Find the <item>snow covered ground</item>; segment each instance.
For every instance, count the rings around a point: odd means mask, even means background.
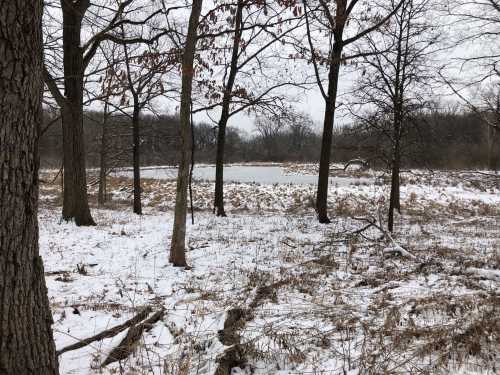
[[[111,203],[105,208],[92,208],[97,227],[83,228],[60,221],[60,191],[58,181],[51,182],[51,173],[41,173],[40,243],[54,318],[54,331],[58,349],[127,321],[148,305],[155,311],[165,308],[165,316],[144,334],[130,357],[101,369],[100,365],[128,331],[60,355],[61,374],[225,374],[233,364],[232,374],[366,374],[423,373],[492,374],[500,368],[500,192],[493,178],[475,173],[413,171],[403,174],[402,214],[397,216],[394,239],[381,239],[380,214],[384,215],[388,188],[382,175],[372,184],[362,181],[330,188],[331,226],[317,224],[312,207],[315,185],[228,183],[225,187],[228,218],[215,218],[211,213],[213,184],[199,181],[194,185],[195,225],[188,224],[188,271],[171,267],[168,262],[175,184],[169,180],[151,179],[144,181],[145,214],[140,217],[131,212],[131,179],[115,176],[109,180]],[[89,187],[93,200],[97,186]]]

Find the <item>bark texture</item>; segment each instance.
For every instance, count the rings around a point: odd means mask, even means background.
[[[38,206],[38,161],[37,138],[42,120],[41,103],[43,85],[42,74],[42,43],[41,32],[42,0],[10,0],[1,2],[0,12],[0,209],[0,374],[4,375],[54,375],[59,373],[51,327],[52,321],[44,278],[43,263],[39,255],[37,210]]]
[[[108,103],[106,102],[104,106],[103,116],[102,121],[102,132],[101,137],[100,158],[99,180],[98,199],[98,205],[102,206],[106,203],[107,195],[107,175],[108,163],[107,159],[108,153],[107,154],[108,142],[108,135],[109,131],[107,122],[109,116],[108,111]]]
[[[133,131],[133,177],[134,193],[133,208],[133,212],[139,215],[143,214],[142,213],[141,192],[140,165],[140,121],[140,110],[138,102],[138,98],[134,94],[134,107],[132,119]]]
[[[242,22],[243,0],[238,0],[235,21],[235,33],[233,41],[232,54],[227,83],[225,83],[223,96],[221,116],[218,125],[216,160],[215,193],[214,198],[214,206],[217,216],[226,216],[224,208],[223,175],[224,157],[225,149],[226,129],[229,117],[229,112],[234,84],[238,69],[238,61],[242,31]]]
[[[60,107],[61,113],[63,133],[63,162],[64,168],[63,179],[63,206],[62,215],[65,220],[74,220],[77,225],[95,225],[90,213],[87,195],[84,142],[83,133],[83,100],[84,74],[86,65],[81,44],[81,34],[82,21],[90,4],[90,0],[79,0],[75,2],[64,0],[60,0],[63,20],[63,58],[64,80],[64,96],[60,91],[55,80],[44,67],[44,80],[54,98]]]
[[[65,102],[62,109],[63,145],[64,159],[64,173],[63,216],[65,220],[75,220],[76,225],[95,225],[90,213],[87,195],[84,140],[83,135],[83,95],[84,65],[80,34],[85,11],[88,7],[87,1],[80,1],[76,3],[61,1],[63,17],[63,37],[64,71]]]
[[[329,171],[333,132],[333,128],[335,116],[335,110],[342,51],[342,44],[340,42],[335,44],[329,69],[327,97],[325,101],[325,110],[322,140],[320,158],[318,183],[316,203],[316,207],[319,223],[327,223],[331,222],[328,216],[327,206]],[[340,36],[339,41],[342,40]]]
[[[401,128],[400,119],[396,119],[394,123],[394,139],[392,163],[391,180],[391,187],[389,203],[388,222],[388,230],[393,233],[394,225],[394,211],[396,210],[400,211],[400,165],[401,153],[400,148]]]
[[[124,44],[125,63],[127,75],[128,87],[132,96],[133,102],[132,124],[133,132],[132,136],[133,162],[133,212],[142,216],[141,188],[140,169],[140,117],[141,107],[143,107],[146,102],[141,103],[139,97],[143,88],[143,87],[139,82],[138,89],[135,88],[130,66],[131,60],[127,46]],[[122,26],[122,33],[125,38],[124,28]]]
[[[177,182],[175,212],[172,239],[170,253],[170,262],[175,266],[183,267],[187,266],[185,255],[185,246],[187,203],[187,191],[189,179],[189,174],[191,143],[191,126],[190,126],[192,83],[194,71],[194,60],[197,38],[197,31],[202,5],[202,0],[193,0],[189,22],[187,38],[184,49],[182,64],[182,82],[180,112],[180,157]]]

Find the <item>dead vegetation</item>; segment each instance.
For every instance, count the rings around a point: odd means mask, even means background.
[[[406,183],[401,215],[397,216],[397,230],[390,239],[375,226],[384,224],[379,212],[384,208],[383,190],[375,194],[349,189],[334,190],[331,200],[336,219],[330,227],[316,224],[308,199],[310,187],[288,188],[254,186],[251,194],[240,188],[251,188],[242,184],[228,190],[229,200],[234,202],[230,218],[215,218],[206,212],[210,184],[196,183],[197,223],[190,230],[188,257],[193,269],[187,273],[172,275],[169,268],[159,267],[155,279],[115,275],[115,282],[92,292],[86,300],[75,302],[53,301],[57,327],[65,327],[63,313],[75,307],[84,315],[88,309],[107,316],[135,311],[136,294],[152,306],[165,305],[165,314],[150,332],[144,330],[132,340],[122,339],[128,345],[112,344],[124,355],[122,360],[100,369],[106,373],[212,374],[225,375],[234,367],[244,368],[247,373],[270,374],[285,370],[292,374],[318,373],[339,374],[383,374],[496,373],[500,359],[500,295],[500,208],[489,197],[499,193],[495,190],[486,199],[463,195],[458,199],[446,187],[451,177],[431,178],[429,191],[443,189],[438,194],[429,196],[422,193],[426,189],[412,190],[413,184],[423,184],[427,176],[409,176]],[[139,234],[132,218],[123,213],[128,206],[127,180],[110,179],[114,200],[107,210],[100,211],[102,228],[91,229],[107,234],[100,240],[110,244],[135,239]],[[67,265],[57,263],[57,268],[46,270],[48,279],[67,278],[66,282],[56,281],[59,289],[87,282],[109,271],[89,260],[79,259]],[[169,209],[169,181],[145,181],[144,188],[149,212],[142,220],[149,220],[160,211]],[[137,251],[136,262],[151,262],[151,256],[162,265],[163,249],[146,241]],[[96,351],[95,368],[107,361],[107,356],[118,357],[111,350]],[[170,293],[155,284],[178,277]],[[169,344],[162,343],[158,331],[163,327],[169,329]],[[42,213],[42,224],[55,209],[48,204]],[[143,226],[140,235],[146,236],[159,230]],[[208,322],[216,316],[223,322],[221,327]],[[56,188],[42,187],[51,199]],[[44,249],[58,255],[61,251],[55,247]],[[414,256],[393,250],[397,245]],[[92,247],[77,251],[95,251]],[[252,199],[259,200],[260,207]]]

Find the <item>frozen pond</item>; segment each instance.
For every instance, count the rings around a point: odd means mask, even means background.
[[[286,174],[285,169],[279,166],[243,166],[228,166],[224,168],[224,182],[231,182],[253,183],[266,184],[317,184],[317,175],[293,174]],[[169,167],[146,167],[141,169],[141,177],[153,179],[175,179],[177,175],[177,168]],[[200,180],[215,181],[215,166],[195,166],[192,177],[196,180]],[[330,183],[342,186],[351,185],[357,183],[370,183],[374,180],[367,178],[331,177]],[[132,177],[132,170],[128,169],[117,171],[115,175],[127,177]]]

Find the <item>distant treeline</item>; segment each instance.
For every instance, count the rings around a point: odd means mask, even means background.
[[[450,112],[435,112],[421,115],[406,124],[403,140],[403,167],[444,168],[486,168],[493,158],[497,161],[500,151],[499,136],[491,152],[487,128],[478,116],[472,113]],[[282,162],[316,162],[319,156],[321,137],[312,127],[311,122],[294,124],[269,131],[261,129],[253,135],[229,126],[226,144],[226,163],[263,161]],[[375,127],[358,124],[335,129],[332,153],[334,162],[341,162],[357,158],[368,160],[372,166],[386,167],[392,143],[384,133],[390,129],[382,124]],[[178,136],[179,120],[174,116],[157,116],[145,115],[141,121],[141,164],[145,166],[152,165],[175,165],[179,148]],[[107,124],[109,136],[106,149],[109,167],[131,166],[132,161],[132,131],[128,117],[115,115],[109,118]],[[60,121],[45,112],[45,125],[53,124],[44,129],[39,143],[42,167],[57,168],[61,166],[62,144],[62,133]],[[98,167],[101,153],[102,114],[98,112],[85,112],[84,123],[87,167]],[[199,122],[195,127],[195,162],[211,163],[215,162],[216,126]]]

